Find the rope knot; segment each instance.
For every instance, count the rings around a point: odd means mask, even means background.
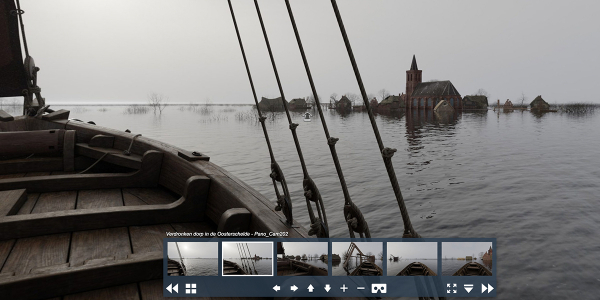
[[[328,145],[332,146],[336,144],[337,142],[338,140],[339,142],[339,138],[332,137],[328,138],[328,142],[327,140]]]
[[[291,123],[289,126],[290,130],[294,130],[300,125],[296,123],[295,123]]]
[[[394,153],[398,150],[394,148],[389,148],[387,147],[382,150],[382,156],[385,158],[389,158],[393,157]]]
[[[264,123],[266,119],[266,117],[262,116],[260,118],[259,116],[259,121],[262,123]]]
[[[321,236],[322,225],[321,222],[320,218],[315,218],[315,221],[310,224],[310,228],[309,233],[308,231],[309,236],[318,235],[316,236]]]

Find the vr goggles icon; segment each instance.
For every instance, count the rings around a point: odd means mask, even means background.
[[[380,284],[372,284],[371,287],[371,292],[374,293],[380,292],[382,293],[386,293],[387,289],[387,284],[383,283],[378,283]]]

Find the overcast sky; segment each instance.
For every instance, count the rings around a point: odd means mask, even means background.
[[[212,242],[178,242],[179,249],[183,258],[218,258],[218,243]],[[168,257],[173,258],[179,258],[179,254],[177,250],[176,246],[174,242],[168,242]]]
[[[283,246],[285,250],[285,255],[301,255],[305,254],[309,256],[313,256],[315,254],[319,255],[328,253],[328,242],[284,242]]]
[[[272,242],[245,242],[241,243],[229,242],[222,242],[223,254],[223,258],[240,258],[240,252],[238,249],[237,244],[241,245],[246,249],[246,244],[250,252],[250,256],[255,257],[253,256],[257,255],[264,258],[273,258],[273,246]],[[246,255],[247,255],[248,250],[246,250]]]
[[[582,101],[600,103],[600,99],[594,89],[598,81],[597,69],[600,65],[600,20],[597,16],[600,6],[597,0],[558,1],[552,0],[452,1],[340,0],[338,4],[368,93],[375,93],[384,87],[395,95],[405,91],[405,77],[414,53],[424,80],[451,80],[463,97],[484,87],[491,95],[491,100],[517,99],[523,91],[530,100],[540,94],[550,103]],[[207,98],[213,103],[254,103],[226,0],[130,0],[126,1],[106,0],[21,0],[30,52],[40,69],[38,82],[48,103],[83,102],[91,103],[106,102],[146,102],[148,93],[157,92],[168,96],[172,103],[205,103]],[[327,100],[332,93],[359,92],[330,2],[326,0],[290,0],[319,95]],[[283,0],[260,0],[261,10],[287,98],[308,96],[310,89]],[[249,0],[232,0],[259,97],[274,97],[279,95],[253,2]]]
[[[454,257],[455,258],[476,255],[474,256],[479,257],[479,252],[487,252],[492,245],[492,242],[443,242],[442,245],[442,258],[446,257],[450,258]]]
[[[355,242],[355,243],[365,256],[368,252],[372,252],[375,256],[376,255],[383,251],[383,246],[381,242]],[[347,251],[350,245],[350,242],[332,242],[332,254],[339,254],[343,259],[343,254]],[[353,255],[355,255],[359,252],[355,250]]]
[[[400,242],[396,243],[387,243],[387,247],[388,259],[390,254],[404,258],[416,258],[437,259],[437,243],[433,242]]]

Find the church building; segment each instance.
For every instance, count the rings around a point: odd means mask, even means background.
[[[413,58],[410,70],[406,71],[406,93],[404,96],[405,105],[407,109],[433,109],[442,100],[447,100],[450,105],[455,109],[462,109],[462,99],[460,94],[450,81],[438,81],[422,82],[422,70],[419,70],[417,66],[416,58],[413,54]]]

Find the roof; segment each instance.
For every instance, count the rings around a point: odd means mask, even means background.
[[[549,105],[541,96],[542,95],[537,96],[530,104],[530,106],[532,106],[536,104],[541,101],[543,104],[548,105]]]
[[[381,105],[391,104],[396,101],[400,101],[400,97],[395,95],[390,95],[380,102],[380,106]]]
[[[410,70],[418,70],[416,59],[415,55],[413,55],[413,58]]]
[[[419,83],[413,92],[411,97],[426,96],[454,96],[452,95],[460,96],[460,94],[453,85],[450,81],[435,81],[431,82],[425,82]]]
[[[472,101],[476,103],[483,104],[487,106],[488,105],[488,101],[487,96],[477,95],[468,95],[464,97],[463,96],[463,101]]]
[[[340,100],[337,102],[346,102],[351,103],[351,102],[345,95],[343,96],[342,96]]]
[[[306,103],[305,99],[301,98],[294,98],[296,99],[292,99],[289,103],[289,104],[298,105],[303,106],[301,105],[306,105]]]
[[[272,106],[281,106],[283,105],[281,100],[283,99],[280,97],[275,98],[271,99],[263,97],[261,97],[261,100],[259,104],[263,105]],[[287,104],[287,101],[286,102]]]

